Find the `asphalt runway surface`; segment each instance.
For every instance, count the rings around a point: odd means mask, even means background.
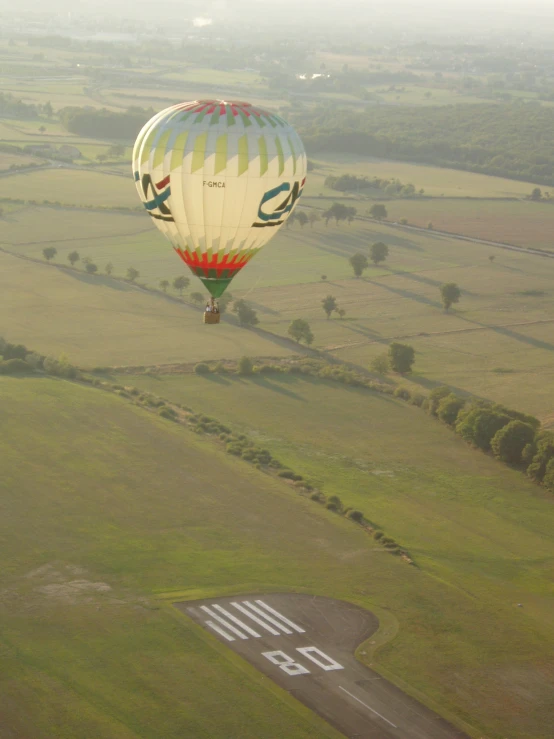
[[[403,692],[375,672],[361,664],[354,656],[356,647],[378,629],[378,620],[372,613],[348,603],[331,599],[301,594],[271,594],[216,598],[175,604],[179,609],[305,705],[321,716],[350,739],[468,739],[467,735]]]

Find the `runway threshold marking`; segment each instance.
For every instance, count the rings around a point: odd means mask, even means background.
[[[214,603],[200,606],[201,610],[211,618],[204,623],[228,641],[234,641],[236,637],[246,641],[249,637],[258,638],[262,636],[246,621],[256,624],[273,636],[291,635],[295,632],[299,634],[306,633],[304,629],[259,598],[255,603],[248,601],[232,602],[224,609],[220,604]],[[241,613],[243,618],[239,618],[230,611],[234,609]],[[214,628],[215,621],[218,627]]]
[[[346,694],[372,712],[394,728],[398,728],[396,725],[387,719],[370,706],[358,698],[343,687],[339,685],[339,689],[346,693]]]

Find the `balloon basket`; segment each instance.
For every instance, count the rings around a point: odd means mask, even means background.
[[[204,312],[203,317],[203,323],[208,324],[219,324],[220,322],[220,313]]]

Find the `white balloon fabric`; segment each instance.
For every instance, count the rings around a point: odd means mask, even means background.
[[[133,149],[133,173],[139,196],[151,217],[182,259],[203,282],[214,297],[220,296],[234,277],[287,220],[303,190],[307,169],[307,158],[302,142],[294,129],[279,116],[247,103],[216,100],[202,100],[175,105],[155,115],[141,130]]]

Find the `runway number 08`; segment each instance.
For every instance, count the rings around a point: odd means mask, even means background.
[[[291,677],[311,673],[308,669],[301,664],[297,662],[282,651],[277,651],[265,652],[261,654]],[[318,648],[313,646],[298,648],[295,650],[325,671],[338,670],[344,669],[343,666],[331,658]]]

